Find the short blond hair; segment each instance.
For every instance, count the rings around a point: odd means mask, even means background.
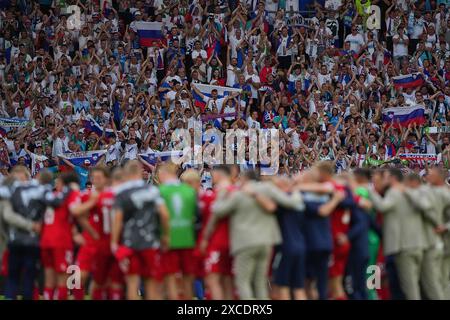
[[[197,170],[193,169],[189,169],[182,173],[183,174],[179,177],[181,181],[186,183],[193,182],[199,182],[201,181],[201,177]]]
[[[136,160],[130,160],[124,165],[123,170],[123,172],[125,176],[134,176],[142,173],[142,166],[140,162]]]
[[[174,175],[177,175],[178,170],[178,166],[172,162],[170,161],[166,162],[165,162],[159,165],[158,166],[157,171],[158,173],[163,172]]]
[[[119,182],[123,181],[124,177],[124,172],[122,168],[118,167],[115,167],[112,173],[112,180],[115,182]]]
[[[11,174],[13,175],[20,174],[24,174],[29,180],[31,176],[30,173],[30,172],[25,166],[21,165],[17,165],[12,169]]]
[[[330,175],[333,175],[335,171],[335,166],[333,162],[334,161],[325,160],[317,163],[315,166],[319,171],[319,172]]]

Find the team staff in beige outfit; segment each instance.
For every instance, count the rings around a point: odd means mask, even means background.
[[[406,180],[406,184],[408,188],[405,193],[409,200],[419,211],[423,219],[423,233],[425,236],[425,249],[423,253],[422,268],[421,267],[420,283],[426,298],[434,300],[441,300],[444,298],[443,287],[441,280],[441,269],[443,257],[443,245],[442,236],[436,232],[437,226],[442,225],[443,213],[442,206],[442,202],[439,195],[428,185],[422,184],[421,177],[416,174],[409,174]]]
[[[391,169],[385,174],[385,178],[388,183],[389,189],[383,198],[374,191],[371,194],[371,198],[376,209],[383,213],[383,244],[385,256],[393,255],[398,274],[401,289],[408,300],[416,300],[420,299],[420,286],[419,282],[423,255],[423,251],[425,247],[425,240],[423,232],[423,224],[421,214],[412,205],[404,193],[405,189],[402,172],[397,169]]]
[[[220,191],[212,208],[213,215],[218,218],[230,215],[230,229],[231,253],[234,258],[233,267],[235,274],[235,283],[240,299],[268,299],[268,273],[272,250],[273,246],[281,242],[281,236],[279,227],[276,217],[273,213],[276,208],[276,203],[282,203],[291,208],[302,208],[303,203],[298,192],[289,196],[268,182],[259,182],[255,172],[248,171],[243,174],[241,189],[230,194],[224,191]]]
[[[445,180],[447,176],[447,171],[437,167],[434,167],[429,170],[427,177],[429,193],[431,197],[431,203],[433,206],[436,219],[434,231],[435,231],[434,235],[438,238],[441,234],[443,243],[443,253],[441,267],[440,283],[442,284],[443,288],[444,299],[450,299],[450,188],[446,185]]]

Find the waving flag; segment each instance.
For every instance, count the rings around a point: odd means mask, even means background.
[[[401,160],[407,160],[405,161],[416,163],[422,166],[426,164],[428,162],[436,162],[438,158],[436,154],[422,154],[416,153],[418,154],[412,153],[403,153],[398,155]]]
[[[87,151],[71,153],[66,153],[61,156],[63,158],[67,160],[76,166],[81,166],[84,162],[85,160],[89,160],[91,165],[95,165],[100,159],[102,155],[103,155],[108,151],[104,150],[96,150],[94,151]]]
[[[395,77],[393,77],[393,81],[395,89],[402,88],[414,88],[420,86],[424,84],[424,80],[422,75],[419,73],[412,73],[414,74],[403,75]]]
[[[146,47],[150,47],[154,46],[154,43],[165,40],[162,30],[162,22],[155,22],[137,21],[135,25],[139,39],[140,45]]]
[[[383,63],[385,65],[389,64],[392,60],[392,56],[390,52],[388,50],[384,50],[384,54]]]
[[[157,163],[157,159],[160,158],[162,162],[170,160],[172,156],[176,157],[177,156],[182,157],[183,155],[183,150],[175,150],[173,151],[164,151],[160,152],[156,151],[143,154],[139,154],[139,156],[147,162],[151,164],[155,164]]]
[[[206,115],[202,115],[201,118],[202,122],[207,122],[211,120],[219,119],[220,118],[233,117],[237,117],[239,113],[237,112],[233,112],[229,113],[214,114]]]
[[[231,94],[235,92],[239,92],[239,94],[242,90],[240,89],[228,87],[218,86],[213,85],[195,84],[191,84],[194,85],[204,96],[209,97],[211,97],[211,94],[212,90],[216,89],[218,94],[218,98],[222,98]],[[204,109],[206,105],[206,101],[204,101],[200,95],[194,90],[192,90],[192,93],[195,101],[195,105],[203,110]]]
[[[410,124],[414,124],[415,123],[419,125],[425,123],[425,116],[424,118],[425,111],[423,106],[417,105],[416,106],[406,107],[399,107],[387,108],[383,110],[383,122],[384,122],[395,127],[406,127]]]
[[[424,132],[429,134],[440,133],[450,133],[450,126],[447,126],[443,127],[428,127],[424,129]]]
[[[86,133],[95,132],[98,136],[102,136],[104,130],[102,126],[97,122],[89,115],[84,119],[83,118],[82,123]],[[113,129],[106,129],[105,132],[105,136],[108,137],[112,137],[115,135]]]
[[[20,127],[24,127],[28,125],[29,121],[27,120],[18,119],[4,118],[0,118],[0,127],[11,127],[15,128]]]
[[[0,118],[0,136],[2,137],[6,136],[6,135],[8,131],[4,128],[19,128],[27,126],[29,123],[29,121],[27,120],[16,119],[6,118]]]

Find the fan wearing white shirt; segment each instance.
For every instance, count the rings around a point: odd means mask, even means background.
[[[125,153],[124,155],[124,159],[131,160],[137,159],[138,149],[138,145],[136,141],[136,138],[132,136],[130,136],[127,142],[123,144]]]
[[[258,113],[259,112],[255,111],[247,118],[247,124],[250,130],[251,129],[260,129],[260,122],[256,119],[258,119]]]
[[[330,73],[328,73],[327,67],[324,65],[323,64],[320,70],[320,73],[317,74],[317,79],[320,89],[322,86],[322,85],[328,82],[331,83],[331,77]]]
[[[238,62],[236,58],[230,56],[230,47],[228,47],[227,54],[227,80],[226,85],[229,87],[233,87],[238,81],[237,73],[239,73],[240,69],[237,65]]]
[[[239,111],[238,108],[240,105],[236,98],[231,96],[227,96],[225,101],[224,102],[223,112],[224,114],[229,113],[234,113]],[[236,119],[236,116],[232,116],[230,117],[225,117],[224,120],[227,121],[232,121]]]
[[[194,48],[191,54],[192,60],[194,60],[198,57],[200,56],[205,62],[207,59],[207,53],[201,46],[201,42],[197,40],[194,44]]]
[[[253,100],[258,98],[258,90],[261,86],[261,83],[260,78],[256,72],[255,72],[253,67],[250,63],[247,66],[247,71],[245,75],[245,79],[246,81],[250,86]]]
[[[65,134],[65,132],[63,128],[62,128],[57,131],[57,136],[54,137],[53,145],[52,156],[57,157],[63,155],[68,149],[68,145],[69,139]]]
[[[364,40],[363,36],[359,33],[356,25],[354,25],[351,30],[352,30],[351,34],[347,35],[344,42],[349,42],[350,44],[350,50],[354,51],[355,53],[359,53],[359,52],[364,44]]]
[[[394,62],[398,69],[398,66],[399,68],[401,62],[408,54],[408,49],[409,39],[407,35],[406,35],[404,31],[405,31],[403,27],[399,27],[398,29],[398,33],[393,36],[393,54]]]

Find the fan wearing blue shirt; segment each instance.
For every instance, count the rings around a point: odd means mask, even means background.
[[[91,163],[90,159],[85,159],[82,165],[80,166],[75,165],[66,159],[65,158],[61,158],[65,164],[72,168],[76,173],[78,177],[80,183],[80,187],[81,191],[86,189],[86,185],[88,181],[89,175],[89,170]]]

